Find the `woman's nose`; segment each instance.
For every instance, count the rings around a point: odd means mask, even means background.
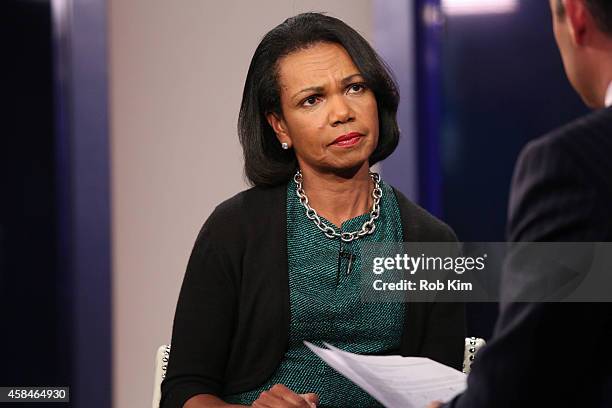
[[[350,106],[345,99],[344,96],[336,96],[331,99],[329,106],[330,106],[329,116],[330,118],[330,123],[332,126],[336,126],[340,124],[353,121],[355,117],[354,113]]]

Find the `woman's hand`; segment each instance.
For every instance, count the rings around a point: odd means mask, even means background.
[[[252,405],[253,408],[315,408],[317,405],[319,400],[317,395],[313,393],[303,394],[297,394],[282,384],[275,384],[270,390],[262,392],[257,400]]]

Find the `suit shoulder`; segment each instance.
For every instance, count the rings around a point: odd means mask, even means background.
[[[538,153],[545,152],[561,154],[562,151],[569,151],[575,148],[579,148],[583,150],[593,147],[591,143],[597,143],[597,148],[612,148],[612,108],[599,110],[577,119],[542,136],[533,140],[526,145],[521,154]]]
[[[515,172],[532,171],[541,171],[546,168],[548,172],[556,172],[561,175],[564,171],[581,172],[584,176],[608,172],[609,166],[601,165],[608,162],[608,158],[612,153],[612,108],[596,111],[529,142],[522,150],[517,161]]]
[[[612,184],[609,176],[612,172],[612,164],[609,160],[612,150],[612,110],[607,109],[595,112],[572,122],[529,143],[522,151],[518,158],[513,177],[508,210],[508,240],[515,241],[559,240],[561,236],[568,238],[567,233],[571,230],[573,239],[583,239],[585,235],[576,235],[580,228],[595,224],[591,221],[594,217],[605,221],[612,194]],[[598,226],[602,226],[603,222],[598,222]]]
[[[400,210],[404,232],[404,241],[436,242],[457,241],[457,236],[451,227],[447,224],[433,215],[423,208],[409,199],[398,190],[393,188]]]

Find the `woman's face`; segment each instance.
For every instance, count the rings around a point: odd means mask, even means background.
[[[336,43],[320,43],[306,49],[293,52],[279,61],[279,81],[282,116],[268,113],[267,118],[276,133],[280,143],[284,142],[294,149],[300,166],[303,170],[308,168],[320,172],[332,172],[346,170],[357,170],[364,166],[369,166],[368,159],[377,146],[379,134],[377,103],[373,92],[365,85],[363,77],[344,48]]]

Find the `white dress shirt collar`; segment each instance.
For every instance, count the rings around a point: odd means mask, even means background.
[[[612,106],[612,83],[611,81],[609,85],[608,85],[605,97],[605,107],[609,107]]]

